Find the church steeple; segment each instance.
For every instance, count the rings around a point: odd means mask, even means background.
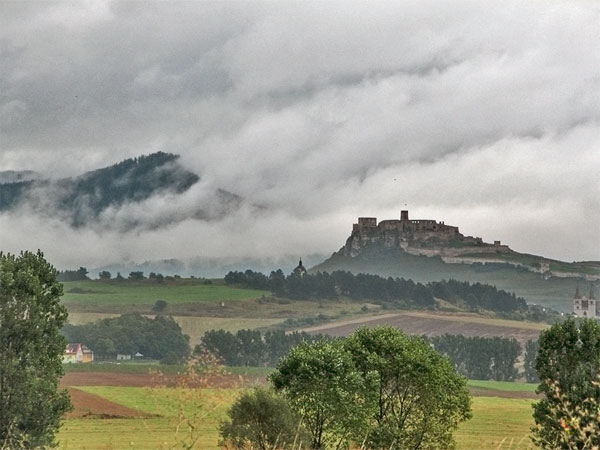
[[[298,276],[303,277],[307,272],[306,268],[303,266],[302,259],[300,258],[298,266],[294,269],[292,273]]]
[[[578,299],[582,298],[581,297],[581,294],[579,288],[579,286],[576,287],[575,297],[573,298]]]

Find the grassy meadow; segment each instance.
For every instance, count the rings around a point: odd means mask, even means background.
[[[196,279],[181,279],[173,281],[165,281],[161,283],[150,280],[133,281],[129,280],[118,281],[114,280],[92,280],[68,282],[63,282],[64,292],[62,300],[68,308],[95,306],[99,308],[129,305],[148,306],[152,307],[157,300],[164,300],[173,305],[193,303],[222,302],[254,299],[271,293],[253,289],[233,288],[225,285],[222,280],[213,281],[209,284],[202,280]]]
[[[242,390],[236,388],[208,389],[144,388],[103,386],[78,387],[85,392],[146,413],[147,417],[118,419],[112,418],[75,418],[65,420],[58,437],[60,442],[59,448],[63,450],[70,449],[82,450],[183,448],[182,443],[190,443],[197,438],[193,449],[218,450],[218,428],[220,421],[225,418],[227,410]],[[506,449],[517,450],[534,449],[529,437],[529,429],[533,425],[531,399],[487,397],[473,397],[473,418],[460,426],[455,435],[460,450]],[[497,385],[493,382],[486,382],[488,388],[499,390],[507,388],[502,384]],[[196,427],[195,432],[190,435],[185,418]],[[528,386],[517,387],[521,384],[515,382],[515,389],[529,390]]]

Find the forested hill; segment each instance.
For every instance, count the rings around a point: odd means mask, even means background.
[[[183,193],[200,179],[197,175],[183,168],[178,161],[178,155],[161,152],[125,160],[112,166],[89,172],[77,177],[57,180],[37,180],[0,184],[0,212],[9,210],[25,204],[36,210],[45,211],[59,211],[65,214],[73,226],[80,226],[97,217],[109,207],[118,207],[126,203],[143,201],[154,195],[164,193]]]

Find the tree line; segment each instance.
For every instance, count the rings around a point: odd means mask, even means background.
[[[180,327],[173,318],[162,315],[158,315],[153,319],[137,314],[125,314],[118,317],[102,319],[95,322],[79,325],[65,324],[62,329],[63,334],[68,342],[80,342],[91,348],[98,359],[115,359],[117,354],[133,355],[139,352],[145,357],[160,360],[167,363],[175,363],[185,360],[190,354],[189,337],[183,333]]]
[[[527,313],[528,309],[526,301],[522,298],[490,285],[449,280],[434,282],[423,284],[402,278],[384,278],[377,275],[365,274],[353,274],[347,271],[321,272],[300,276],[293,273],[286,277],[280,268],[268,276],[251,270],[241,271],[230,271],[225,277],[225,282],[230,285],[235,285],[251,288],[271,291],[274,295],[294,299],[333,299],[344,297],[359,300],[368,300],[385,306],[431,308],[435,306],[434,297],[469,310],[485,310],[506,313]]]
[[[448,356],[459,373],[469,378],[484,380],[513,381],[520,376],[515,364],[522,351],[521,345],[514,339],[499,337],[470,337],[447,334],[430,338],[422,337],[426,342],[441,354]],[[262,366],[273,367],[294,347],[304,342],[310,343],[333,338],[322,335],[313,335],[303,332],[286,333],[282,331],[269,331],[262,333],[257,330],[240,330],[235,333],[221,329],[208,331],[203,336],[200,344],[195,347],[194,354],[206,350],[219,356],[225,365],[234,366]],[[536,373],[532,366],[527,372],[527,363],[525,376],[529,379]],[[528,343],[529,360],[535,361],[536,354],[530,350]]]
[[[462,335],[446,335],[429,338],[429,341],[437,351],[449,357],[458,371],[462,374],[471,379],[505,381],[514,381],[520,374],[514,365],[522,351],[521,345],[515,338],[491,337],[466,337]]]
[[[234,333],[220,329],[207,331],[201,339],[201,343],[193,351],[197,354],[205,350],[219,356],[224,364],[228,366],[259,366],[274,367],[279,361],[284,356],[294,347],[303,342],[315,342],[326,337],[321,335],[313,335],[303,332],[297,332],[287,333],[281,330],[261,332],[257,330],[244,329]]]
[[[147,277],[143,271],[131,271],[126,279],[119,271],[114,277],[109,271],[104,270],[99,272],[98,277],[99,280],[112,280],[119,281],[128,280],[133,281],[148,280],[160,283],[164,281],[172,281],[181,279],[181,276],[177,274],[164,276],[162,273],[150,272]],[[90,280],[89,273],[86,267],[81,267],[77,269],[59,271],[57,279],[62,282],[81,281]],[[211,284],[211,280],[204,280],[206,284]]]

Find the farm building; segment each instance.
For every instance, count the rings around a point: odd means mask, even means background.
[[[81,343],[69,343],[66,347],[63,357],[63,363],[85,363],[94,361],[94,356],[93,351],[83,344]]]

